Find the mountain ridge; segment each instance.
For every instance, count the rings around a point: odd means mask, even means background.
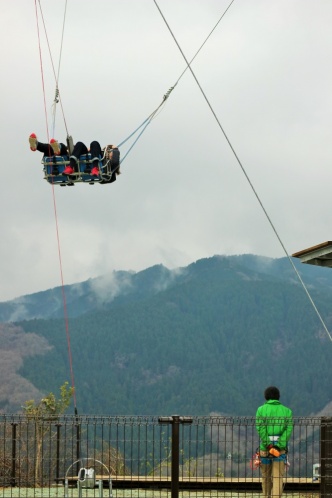
[[[173,270],[157,265],[137,273],[121,272],[114,282],[114,275],[102,277],[92,284],[88,280],[82,290],[68,287],[73,308],[69,323],[78,402],[85,413],[132,414],[162,414],[183,413],[208,414],[214,412],[250,415],[262,399],[262,393],[267,384],[277,384],[283,393],[283,401],[294,407],[295,414],[304,415],[319,412],[332,400],[329,376],[332,353],[331,345],[300,284],[294,277],[294,271],[286,257],[278,260],[251,255],[216,256],[199,260],[183,268]],[[68,363],[62,319],[54,318],[55,305],[51,305],[50,318],[43,309],[44,318],[34,318],[7,325],[19,327],[23,334],[34,334],[47,342],[49,349],[41,354],[24,357],[18,369],[19,375],[41,392],[53,391],[68,378]],[[296,262],[298,270],[309,286],[327,324],[331,324],[330,302],[332,295],[332,277],[326,269],[307,267]],[[27,305],[26,313],[33,314],[37,308],[38,292]],[[54,289],[44,296],[43,305],[54,298]],[[0,314],[14,312],[0,307]]]
[[[181,275],[185,274],[205,263],[212,263],[220,258],[228,261],[230,265],[243,266],[248,270],[273,277],[282,278],[288,277],[291,281],[301,285],[292,267],[287,258],[274,259],[262,256],[251,255],[217,256],[201,259],[184,267],[171,270],[160,264],[137,272],[123,270],[110,272],[103,276],[95,277],[82,282],[64,286],[69,316],[76,316],[104,305],[115,300],[130,301],[130,296],[135,294],[135,301],[139,296],[144,298],[145,294],[151,295],[168,286],[175,280],[181,280]],[[63,299],[62,286],[18,297],[8,301],[0,302],[0,323],[14,322],[36,318],[61,318],[63,314]],[[293,259],[294,264],[299,272],[305,275],[317,284],[332,289],[332,277],[326,269],[304,265]],[[109,294],[105,302],[105,291]]]

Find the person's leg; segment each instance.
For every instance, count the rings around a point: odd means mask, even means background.
[[[92,161],[91,167],[92,165],[91,174],[93,176],[98,176],[99,174],[99,160],[102,155],[101,147],[99,143],[100,142],[94,141],[90,143],[91,163]]]
[[[68,155],[68,149],[66,145],[62,143],[60,143],[60,154],[61,156]]]
[[[78,160],[80,156],[87,153],[88,151],[87,147],[86,146],[83,142],[77,142],[74,147],[72,154],[70,157],[72,157],[77,160]]]
[[[35,133],[32,133],[29,137],[30,150],[34,151],[38,150],[38,151],[43,153],[45,157],[51,157],[55,155],[68,155],[67,147],[63,143],[59,144],[56,140],[52,139],[49,144],[39,142]]]
[[[285,464],[284,460],[278,461],[280,460],[276,461],[273,461],[272,466],[272,497],[275,498],[281,498],[281,497],[283,490],[283,478],[285,471]]]
[[[37,150],[43,153],[45,157],[52,157],[54,154],[50,144],[43,143],[39,142],[37,142],[36,149]]]
[[[77,173],[78,169],[78,163],[77,165],[80,156],[87,153],[88,151],[87,147],[86,146],[83,142],[77,142],[74,147],[72,155],[70,157],[70,162],[69,166],[67,166],[63,172],[63,174],[67,175],[68,174],[72,174],[75,170]]]
[[[262,481],[262,485],[263,497],[266,498],[270,498],[271,496],[272,484],[272,464],[270,463],[261,463],[260,470],[261,468]]]
[[[102,153],[101,147],[99,143],[100,142],[95,141],[92,141],[90,145],[91,160],[93,161],[97,160],[97,162],[102,155]]]

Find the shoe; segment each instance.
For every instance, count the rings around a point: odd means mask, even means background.
[[[59,144],[57,140],[53,139],[51,139],[50,142],[50,144],[55,155],[60,155],[60,153],[61,149]]]
[[[72,175],[74,173],[74,169],[70,166],[66,166],[66,167],[62,173],[64,175]]]
[[[32,133],[29,137],[29,142],[31,151],[36,151],[37,149],[37,145],[38,143],[37,138],[35,133]]]
[[[97,167],[93,167],[91,171],[91,175],[94,176],[99,176],[99,168]]]

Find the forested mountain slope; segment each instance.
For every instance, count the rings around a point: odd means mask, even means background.
[[[168,269],[161,265],[157,265],[136,273],[127,271],[116,271],[79,283],[64,286],[68,313],[70,317],[75,317],[90,311],[106,308],[111,304],[117,305],[121,303],[140,300],[155,295],[171,286],[176,285],[189,278],[196,278],[200,272],[209,271],[217,261],[218,265],[227,265],[235,271],[246,271],[250,270],[266,277],[276,277],[288,283],[292,282],[300,285],[297,277],[287,258],[274,259],[252,255],[227,256],[219,256],[200,260],[186,267],[173,270]],[[0,302],[0,323],[27,320],[34,318],[63,318],[63,295],[61,286],[29,295],[21,296],[8,302]],[[292,259],[307,285],[318,290],[332,290],[332,272],[328,269],[301,264],[297,259]]]
[[[201,415],[217,412],[239,415],[253,415],[258,404],[262,403],[262,392],[268,384],[278,384],[282,393],[282,401],[291,406],[297,415],[309,415],[323,409],[332,399],[331,378],[332,345],[287,259],[274,260],[248,255],[202,259],[175,272],[158,265],[137,274],[122,272],[116,286],[107,287],[107,278],[82,284],[83,290],[80,294],[69,286],[68,290],[74,310],[68,309],[71,318],[69,324],[78,406],[80,413],[112,414]],[[63,318],[25,320],[15,324],[26,334],[35,334],[46,339],[49,347],[37,354],[24,357],[18,372],[25,379],[44,392],[57,389],[69,376],[67,344]],[[331,324],[332,270],[300,265],[296,262],[316,304],[329,328]],[[45,295],[43,314],[47,317],[47,303],[52,301],[47,291]],[[28,313],[33,314],[33,296],[29,297]],[[86,314],[82,303],[91,303]],[[51,317],[56,308],[52,304]]]

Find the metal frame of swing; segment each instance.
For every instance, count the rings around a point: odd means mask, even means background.
[[[44,157],[42,161],[44,173],[44,179],[48,181],[48,183],[63,186],[72,186],[76,183],[87,183],[91,185],[97,183],[104,184],[111,183],[116,180],[116,172],[118,171],[120,164],[120,154],[118,149],[107,146],[104,150],[104,155],[100,157],[98,166],[100,171],[100,175],[98,178],[84,171],[90,167],[91,169],[92,158],[90,153],[85,154],[80,156],[77,165],[78,171],[70,175],[63,175],[63,171],[70,163],[69,156],[58,156]],[[107,159],[107,155],[113,150],[113,154],[111,158]]]

